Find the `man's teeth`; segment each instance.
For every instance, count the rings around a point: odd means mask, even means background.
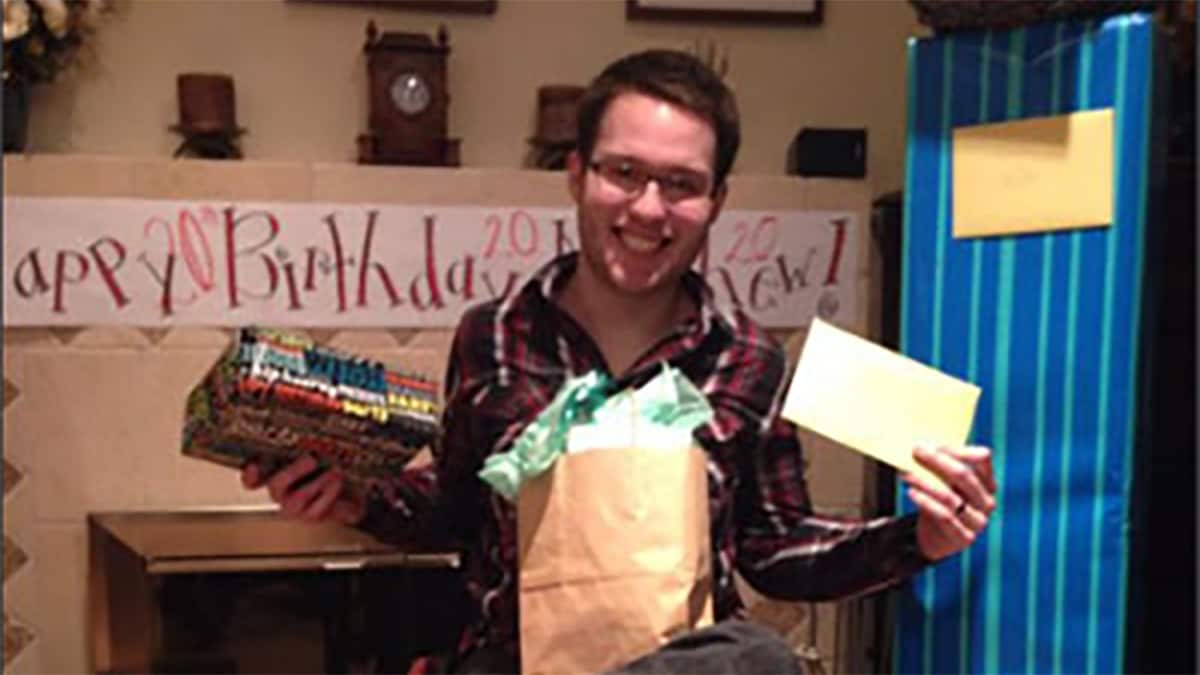
[[[655,250],[660,247],[662,240],[658,238],[650,238],[637,235],[628,231],[621,231],[619,236],[625,245],[636,252],[650,252]]]

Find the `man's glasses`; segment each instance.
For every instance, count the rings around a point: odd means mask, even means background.
[[[590,161],[588,166],[610,184],[623,191],[628,197],[635,198],[642,194],[652,179],[658,186],[659,192],[665,201],[674,204],[701,197],[708,196],[712,188],[710,178],[702,173],[678,169],[656,171],[633,159],[622,157],[609,157]]]

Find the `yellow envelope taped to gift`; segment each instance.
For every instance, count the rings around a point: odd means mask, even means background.
[[[782,416],[798,425],[904,471],[917,472],[938,481],[934,475],[916,463],[911,453],[918,444],[963,445],[968,438],[980,393],[980,388],[814,318],[783,405]]]
[[[1114,204],[1114,117],[1112,108],[966,127],[953,129],[953,236],[957,238],[990,236],[1105,226],[1112,224]]]

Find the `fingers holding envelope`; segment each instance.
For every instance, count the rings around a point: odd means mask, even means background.
[[[919,464],[945,482],[941,484],[915,471],[904,475],[904,479],[909,486],[908,493],[919,511],[917,531],[919,544],[926,557],[936,560],[958,552],[970,545],[985,528],[996,505],[995,495],[997,490],[989,448],[977,446],[931,448],[919,446],[914,452],[914,457]]]

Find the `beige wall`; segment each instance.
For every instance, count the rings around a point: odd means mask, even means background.
[[[433,32],[440,20],[450,29],[451,133],[463,139],[463,164],[476,167],[511,168],[521,166],[535,122],[535,90],[544,83],[583,83],[608,61],[629,50],[654,46],[689,47],[699,40],[712,40],[729,52],[729,79],[740,96],[744,121],[744,146],[736,171],[749,174],[784,174],[786,148],[800,126],[868,127],[869,131],[869,172],[873,196],[902,184],[903,159],[905,38],[918,30],[913,11],[901,0],[826,0],[824,23],[816,27],[762,26],[626,21],[623,0],[499,0],[495,15],[458,15],[282,0],[117,0],[117,11],[104,21],[83,69],[35,93],[31,140],[33,151],[168,157],[181,139],[167,128],[177,121],[175,75],[191,71],[227,72],[236,80],[239,122],[250,130],[242,145],[248,157],[267,160],[352,161],[355,157],[354,137],[365,128],[365,66],[361,50],[365,21],[374,16],[382,29]]]

